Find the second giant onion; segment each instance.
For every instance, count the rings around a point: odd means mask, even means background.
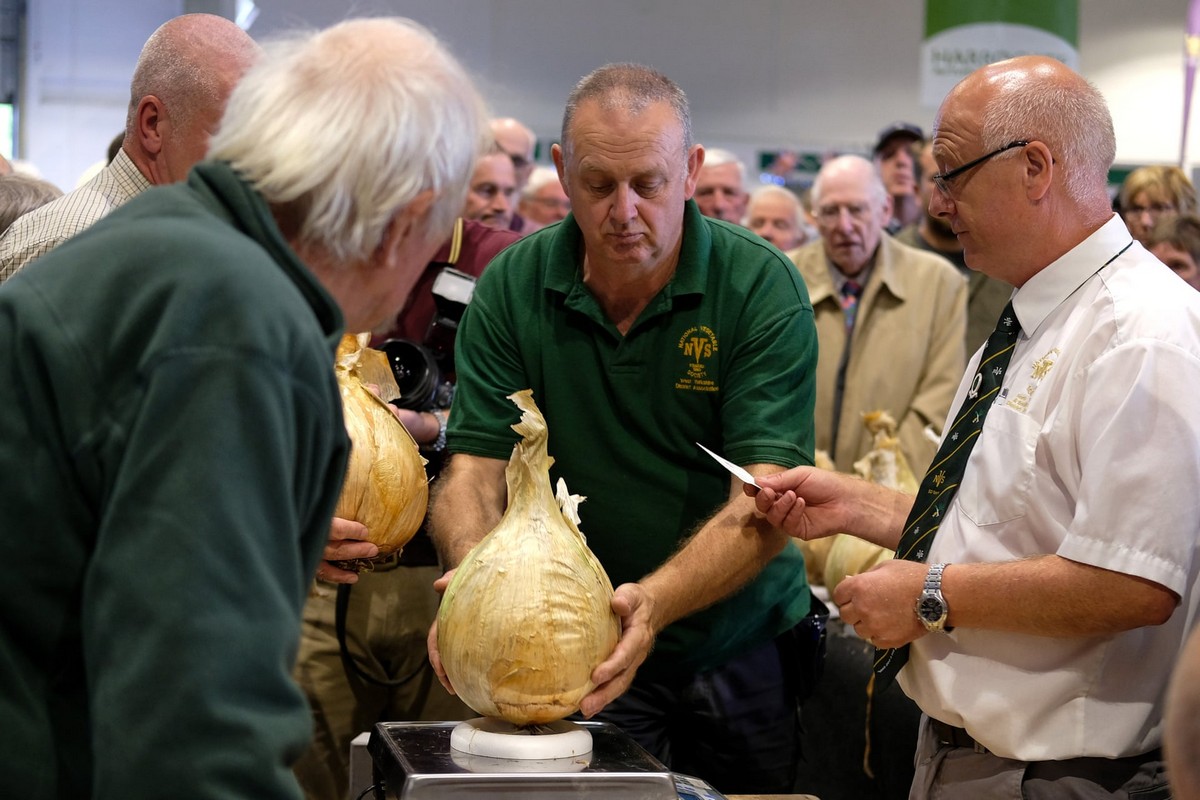
[[[402,548],[419,529],[426,511],[428,492],[424,461],[414,440],[384,400],[399,396],[399,392],[383,354],[365,347],[368,334],[347,334],[339,345],[335,369],[341,395],[346,428],[352,443],[349,466],[334,516],[359,522],[368,528],[368,539],[379,547],[378,559],[391,555]],[[341,566],[354,569],[369,567],[369,563],[341,562]],[[369,389],[368,385],[378,387],[379,395]]]

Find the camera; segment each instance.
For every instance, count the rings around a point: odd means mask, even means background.
[[[401,394],[392,404],[402,408],[421,411],[449,408],[454,396],[454,343],[459,323],[473,293],[477,278],[447,265],[433,281],[432,292],[436,311],[421,343],[406,339],[389,339],[377,347],[385,353]]]

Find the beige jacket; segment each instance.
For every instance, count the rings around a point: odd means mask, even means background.
[[[901,244],[884,233],[876,251],[874,268],[860,300],[848,362],[835,452],[833,448],[836,380],[846,342],[843,313],[820,239],[793,252],[792,258],[806,283],[814,310],[819,342],[815,416],[816,447],[829,452],[838,470],[850,472],[854,462],[872,448],[871,437],[862,424],[862,413],[886,409],[897,421],[902,450],[919,481],[936,452],[936,444],[923,433],[927,425],[940,436],[967,361],[964,344],[968,287],[966,279],[945,258]]]

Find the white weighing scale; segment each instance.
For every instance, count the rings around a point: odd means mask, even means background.
[[[529,731],[495,720],[482,718],[465,722],[383,722],[376,725],[368,743],[377,782],[384,781],[384,792],[376,796],[394,800],[453,800],[476,798],[491,800],[524,800],[528,798],[588,798],[592,800],[679,800],[673,773],[617,728],[609,723],[560,721]]]

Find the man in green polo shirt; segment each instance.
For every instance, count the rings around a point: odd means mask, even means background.
[[[519,417],[507,394],[530,387],[548,423],[555,474],[584,497],[581,528],[617,588],[613,606],[623,619],[622,639],[612,655],[592,673],[598,688],[581,703],[582,714],[615,723],[676,771],[703,777],[724,793],[790,793],[799,747],[795,631],[811,606],[801,554],[782,534],[756,518],[740,484],[696,445],[702,444],[761,475],[812,461],[814,385],[817,345],[811,304],[799,275],[779,251],[743,228],[702,217],[691,198],[705,151],[692,141],[686,97],[671,80],[643,66],[624,64],[604,67],[581,80],[567,102],[561,146],[551,152],[573,207],[570,217],[505,249],[483,274],[459,329],[456,352],[458,388],[449,423],[450,463],[432,509],[432,530],[446,565],[453,567],[500,520],[506,501],[504,470],[517,437],[510,427]]]

